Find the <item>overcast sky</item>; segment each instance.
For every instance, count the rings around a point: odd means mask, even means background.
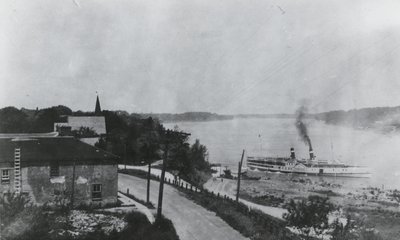
[[[0,107],[9,106],[39,108],[62,104],[76,110],[94,110],[96,91],[98,91],[103,109],[115,110],[119,109],[131,112],[167,112],[208,111],[220,113],[268,113],[293,112],[304,99],[309,103],[312,111],[316,112],[337,109],[400,105],[400,1],[368,0],[338,0],[334,1],[308,0],[261,1],[209,0],[188,1],[176,0],[34,0],[0,0]]]

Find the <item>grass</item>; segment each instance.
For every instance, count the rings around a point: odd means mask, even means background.
[[[374,210],[369,209],[355,208],[348,208],[346,210],[353,218],[362,223],[365,227],[370,228],[374,228],[379,231],[379,235],[384,239],[391,240],[396,240],[400,239],[400,212],[394,212],[389,210],[379,209],[372,209]]]
[[[280,197],[277,197],[273,195],[265,194],[267,195],[257,196],[252,196],[245,192],[241,191],[240,194],[240,198],[242,198],[261,205],[276,207],[281,207],[284,205],[285,199]]]
[[[140,203],[148,208],[153,209],[155,209],[154,204],[150,202],[148,204],[147,202],[137,198],[133,195],[131,194],[125,193],[121,191],[118,191],[122,194]]]
[[[133,169],[119,169],[118,172],[121,173],[131,175],[145,179],[147,179],[147,172],[141,170]],[[150,175],[150,178],[153,180],[158,180],[154,175]]]
[[[320,194],[325,195],[329,197],[333,197],[342,196],[341,194],[334,192],[331,190],[309,190],[309,192],[317,193]]]

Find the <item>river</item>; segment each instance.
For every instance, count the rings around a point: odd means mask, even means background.
[[[295,119],[277,119],[273,118],[263,119],[250,119],[237,119],[220,121],[164,123],[167,128],[173,128],[177,125],[181,130],[191,133],[190,141],[194,142],[198,138],[202,144],[207,146],[210,163],[220,163],[235,171],[243,149],[246,149],[246,156],[290,156],[289,148],[294,146],[297,158],[308,158],[308,147],[301,141],[294,123]],[[384,134],[368,130],[357,130],[352,128],[325,124],[321,121],[309,120],[307,123],[309,135],[312,141],[315,155],[320,159],[335,160],[350,164],[369,166],[372,170],[372,178],[336,180],[349,184],[400,189],[400,134]]]

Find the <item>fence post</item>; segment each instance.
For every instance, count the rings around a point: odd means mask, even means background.
[[[127,195],[129,195],[129,188],[127,188]]]

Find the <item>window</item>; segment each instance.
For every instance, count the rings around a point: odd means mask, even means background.
[[[57,163],[52,163],[50,166],[50,177],[58,177],[59,175],[59,164]]]
[[[102,185],[100,184],[93,184],[92,187],[92,200],[101,200],[102,196]]]
[[[1,174],[1,183],[4,184],[9,184],[10,182],[9,169],[3,169],[1,172],[2,176]]]

